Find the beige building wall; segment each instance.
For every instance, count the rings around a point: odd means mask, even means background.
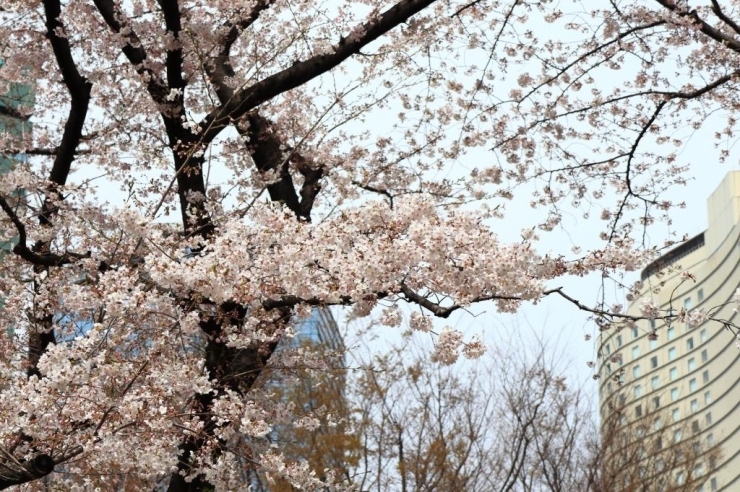
[[[653,413],[657,405],[672,417],[665,425],[694,429],[708,443],[720,444],[722,455],[712,470],[708,462],[702,469],[706,479],[701,489],[706,492],[719,490],[740,492],[740,366],[736,364],[740,355],[733,334],[716,321],[709,321],[698,327],[690,328],[682,323],[673,322],[669,325],[645,320],[638,322],[637,328],[605,331],[601,336],[600,399],[602,422],[607,416],[609,399],[623,395],[632,418],[638,414]],[[643,298],[654,297],[663,311],[686,309],[702,309],[713,317],[740,325],[740,316],[734,310],[733,295],[740,284],[740,171],[729,173],[708,200],[709,227],[705,232],[670,251],[643,270],[644,296],[629,306],[628,313],[639,315]],[[681,271],[692,273],[697,281],[682,280]],[[622,354],[622,363],[611,362],[608,357],[616,353]],[[650,342],[648,335],[654,328],[659,339]],[[615,379],[622,368],[621,386]],[[655,287],[661,287],[658,294],[650,293]]]

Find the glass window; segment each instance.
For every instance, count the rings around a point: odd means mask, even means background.
[[[635,414],[637,418],[641,417],[642,415],[642,410],[641,405],[638,404],[635,408]]]
[[[698,400],[696,399],[692,399],[690,403],[690,409],[691,413],[694,413],[698,411]]]
[[[654,430],[659,430],[662,426],[662,422],[660,417],[656,417],[654,420],[653,425]]]
[[[679,392],[678,388],[672,388],[671,391],[671,401],[675,402],[679,397]]]
[[[704,394],[704,397],[705,405],[709,405],[711,402],[711,396],[710,391],[706,391]]]
[[[694,420],[692,423],[692,432],[696,433],[699,432],[700,429],[699,422],[698,420]],[[698,442],[697,442],[695,442],[697,449],[699,444]],[[698,448],[697,451],[698,453]]]
[[[651,359],[651,369],[656,369],[658,366],[658,358],[657,356],[653,356]]]
[[[681,441],[682,437],[682,432],[679,428],[678,430],[675,430],[674,433],[673,439],[676,443]]]
[[[696,390],[698,386],[696,378],[692,378],[689,382],[689,391],[692,392],[696,391]]]
[[[693,350],[694,346],[693,337],[691,337],[686,340],[687,350],[688,351]]]
[[[657,376],[655,376],[651,378],[651,388],[654,390],[658,388],[659,386],[659,377]]]
[[[633,378],[637,378],[641,376],[641,369],[639,364],[634,366],[632,371],[633,373]]]
[[[634,388],[634,394],[635,398],[638,398],[642,396],[642,386],[640,385],[636,385]]]
[[[638,338],[639,334],[638,329],[637,327],[633,327],[631,331],[632,331],[632,338],[634,339]]]
[[[695,370],[696,366],[696,364],[695,357],[694,359],[693,357],[688,360],[688,370],[689,372]]]
[[[709,372],[708,370],[704,370],[702,375],[703,383],[705,385],[709,383]]]
[[[679,420],[680,420],[680,412],[679,408],[674,408],[672,411],[672,420],[675,422]]]
[[[711,491],[714,492],[717,490],[717,482],[716,477],[713,477],[710,481],[710,483]]]
[[[610,345],[608,344],[606,344],[605,348],[605,352],[607,356],[610,355]]]
[[[652,398],[653,409],[658,409],[660,406],[660,397],[658,396],[656,396]]]
[[[708,354],[706,349],[704,349],[701,353],[701,358],[703,363],[707,362],[708,358]]]
[[[714,440],[713,433],[709,433],[707,436],[707,445],[709,446],[713,446],[714,444]]]
[[[656,323],[655,319],[650,319],[649,323],[651,331],[654,331],[656,328]]]
[[[611,368],[610,363],[607,363],[606,366],[606,370],[607,374],[611,374]]]
[[[711,412],[707,412],[705,416],[706,424],[708,426],[710,426],[712,423],[712,416]]]
[[[621,347],[622,345],[622,337],[623,336],[619,335],[616,337],[617,347]]]
[[[672,381],[676,380],[678,376],[677,369],[678,368],[674,367],[669,370],[669,377],[670,381]]]
[[[684,299],[684,308],[688,310],[689,309],[691,308],[692,302],[691,297],[688,297]]]
[[[675,337],[675,328],[673,327],[669,327],[667,332],[669,341],[674,339]]]
[[[706,341],[707,339],[707,331],[706,329],[702,329],[700,333],[700,339],[702,343]]]
[[[677,354],[675,346],[668,349],[668,358],[669,360],[673,360],[675,359]]]
[[[700,288],[697,293],[697,297],[699,302],[703,300],[704,299],[704,295],[703,288]]]
[[[635,345],[637,346],[632,347],[632,358],[635,359],[639,357],[640,353],[639,346]]]
[[[650,350],[657,348],[658,344],[658,340],[656,339],[650,339],[649,342],[649,346]]]

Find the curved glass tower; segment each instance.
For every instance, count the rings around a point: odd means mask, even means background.
[[[703,450],[692,467],[697,486],[692,490],[715,491],[740,491],[740,373],[737,369],[739,353],[733,334],[714,320],[695,327],[676,322],[668,324],[647,320],[639,322],[636,328],[604,331],[601,336],[600,399],[602,422],[607,422],[618,407],[623,414],[622,420],[633,422],[646,415],[661,412],[663,424],[675,435],[670,445],[689,436],[705,448],[719,446],[720,456],[712,456]],[[643,295],[629,306],[628,313],[638,315],[643,301],[653,296],[663,313],[700,309],[716,318],[740,324],[732,298],[740,283],[740,170],[728,174],[708,200],[708,229],[665,254],[642,271]],[[682,272],[689,272],[696,280],[682,277]],[[660,286],[658,295],[651,291]],[[654,453],[650,448],[643,453]],[[674,470],[675,475],[685,471]],[[606,429],[602,423],[602,434]]]

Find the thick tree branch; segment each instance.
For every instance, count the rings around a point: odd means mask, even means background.
[[[3,456],[0,460],[0,490],[6,489],[12,486],[20,485],[46,476],[54,470],[54,460],[48,454],[39,454],[29,461],[19,461],[7,452],[3,452]]]
[[[287,68],[235,93],[228,102],[210,113],[200,124],[200,128],[205,128],[204,142],[209,143],[227,126],[245,115],[261,104],[283,93],[300,86],[334,68],[350,57],[358,53],[362,48],[407,20],[412,16],[432,4],[436,0],[403,0],[375,18],[354,29],[354,34],[348,37],[342,37],[331,53],[316,55],[304,61],[300,61]]]
[[[286,149],[287,145],[271,121],[255,112],[247,114],[248,128],[244,128],[240,125],[236,125],[238,132],[249,139],[247,147],[254,162],[260,173],[276,172],[278,180],[267,186],[271,200],[282,203],[290,209],[298,218],[309,221],[314,201],[321,188],[320,183],[324,171],[321,166],[311,163],[299,151]],[[292,162],[304,178],[299,197],[290,171]]]
[[[312,208],[316,198],[321,189],[321,184],[320,182],[324,175],[325,170],[323,166],[311,163],[300,153],[294,151],[293,155],[293,159],[299,172],[300,172],[304,179],[300,192],[301,198],[297,215],[304,218],[310,222]]]
[[[740,52],[740,40],[728,35],[711,25],[699,16],[698,12],[694,9],[690,10],[681,6],[684,2],[676,2],[673,0],[654,0],[661,5],[672,12],[681,17],[687,18],[694,22],[701,32],[712,39],[726,46],[730,49],[736,52]],[[721,16],[713,8],[716,15]]]
[[[174,37],[176,45],[173,49],[167,49],[166,63],[168,87],[171,89],[183,89],[186,84],[182,76],[183,54],[180,39],[179,39],[182,28],[181,23],[181,16],[179,8],[178,0],[157,0],[163,12],[167,31]]]
[[[62,79],[68,90],[71,98],[70,108],[65,125],[61,142],[57,149],[49,180],[56,185],[64,185],[69,174],[76,150],[82,138],[82,129],[86,119],[92,87],[91,83],[79,73],[71,51],[71,47],[67,38],[59,35],[64,32],[64,27],[59,19],[61,15],[61,8],[59,0],[44,0],[44,6],[46,21],[46,36],[52,47]],[[42,223],[49,223],[49,214],[56,210],[47,196],[41,216]],[[57,195],[56,189],[52,194]]]
[[[4,116],[24,120],[28,120],[30,117],[30,115],[21,112],[13,108],[7,106],[3,104],[0,104],[0,116]]]
[[[722,9],[717,0],[711,0],[712,10],[715,14],[721,20],[730,27],[738,34],[740,34],[740,26],[729,17],[725,13]]]
[[[245,117],[249,127],[245,129],[237,125],[239,133],[249,138],[248,149],[256,166],[260,173],[276,172],[279,177],[277,181],[267,186],[272,201],[284,203],[294,213],[298,213],[299,201],[289,168],[289,161],[284,154],[284,146],[282,140],[270,121],[253,111]]]
[[[224,25],[228,30],[221,40],[221,44],[217,56],[205,66],[208,75],[215,86],[218,97],[222,104],[226,104],[233,97],[234,93],[233,89],[225,81],[226,77],[231,77],[235,75],[230,60],[231,49],[241,33],[255,22],[259,18],[260,14],[271,6],[275,0],[259,0],[253,7],[248,14],[237,22],[228,21]]]
[[[376,39],[414,14],[431,4],[434,0],[405,0],[379,16],[378,20],[365,23],[358,31],[365,33],[357,38],[342,38],[331,54],[314,56],[264,80],[245,90],[235,93],[225,82],[225,78],[234,74],[229,58],[230,49],[241,31],[253,23],[272,2],[267,0],[257,3],[248,16],[237,24],[233,24],[223,39],[221,49],[217,58],[208,64],[207,68],[222,106],[206,118],[200,128],[207,128],[203,140],[208,143],[227,125],[244,117],[250,123],[247,131],[237,125],[237,129],[250,137],[250,152],[260,172],[279,171],[279,181],[267,186],[272,200],[282,202],[299,217],[309,221],[314,201],[320,190],[320,181],[324,173],[322,166],[310,165],[306,158],[295,152],[286,159],[281,150],[283,143],[268,119],[250,110],[265,101],[281,93],[296,87],[329,70],[359,51],[361,47]],[[290,157],[296,159],[298,169],[304,178],[299,201],[289,168]]]
[[[37,252],[28,247],[27,242],[27,235],[25,226],[5,198],[0,197],[0,207],[10,219],[18,232],[18,243],[12,248],[14,253],[32,265],[42,267],[52,267],[66,265],[83,258],[89,258],[91,253],[80,254],[68,252],[61,255],[45,251]]]
[[[179,44],[173,50],[168,50],[166,63],[169,86],[147,66],[147,54],[137,34],[125,20],[122,14],[112,0],[94,0],[95,5],[107,24],[113,31],[126,39],[127,44],[123,46],[122,51],[137,72],[146,82],[147,91],[155,102],[160,105],[160,114],[164,123],[168,138],[168,144],[174,156],[177,187],[184,230],[192,234],[196,229],[204,239],[212,234],[214,227],[206,210],[204,201],[190,202],[187,198],[192,194],[198,194],[205,199],[206,191],[202,169],[204,160],[202,152],[197,152],[206,146],[190,130],[183,127],[180,117],[183,112],[183,93],[186,83],[182,76],[182,50]],[[167,28],[177,39],[181,30],[181,17],[177,0],[160,0],[160,5],[163,11]],[[190,217],[190,210],[195,210],[195,217]]]
[[[61,4],[59,0],[43,0],[44,9],[46,37],[52,48],[57,65],[70,96],[70,107],[64,127],[61,142],[57,149],[49,178],[50,183],[38,219],[41,225],[51,227],[52,223],[51,219],[58,211],[57,203],[63,199],[59,188],[66,184],[75,156],[75,152],[82,138],[82,129],[86,120],[92,87],[91,83],[80,74],[74,59],[69,41],[64,34],[65,30],[61,20]],[[60,256],[49,253],[49,241],[37,241],[29,251],[25,228],[12,209],[5,202],[0,204],[19,232],[19,242],[13,249],[14,253],[34,265],[34,272],[38,274],[53,266],[57,266],[70,261],[70,255]],[[37,321],[36,326],[29,329],[26,373],[29,377],[33,376],[42,377],[37,365],[40,359],[50,344],[56,343],[53,327],[53,313],[46,312]],[[34,280],[34,290],[37,294],[40,290],[40,283]]]
[[[112,0],[94,0],[95,5],[106,23],[113,31],[126,39],[127,44],[123,46],[122,51],[136,71],[146,82],[147,90],[155,102],[162,105],[168,104],[165,97],[169,95],[167,86],[160,76],[152,71],[147,65],[147,54],[140,39],[134,30],[125,22],[124,17]]]
[[[82,446],[75,446],[56,457],[43,453],[38,454],[30,460],[18,460],[12,453],[0,448],[0,491],[5,489],[40,479],[54,471],[55,466],[68,461],[83,452]]]
[[[270,171],[278,171],[279,180],[267,186],[271,200],[285,204],[299,218],[309,221],[314,201],[321,188],[319,183],[323,175],[323,167],[311,165],[308,160],[295,150],[286,156],[284,152],[285,143],[271,121],[256,112],[251,112],[244,117],[249,127],[239,124],[235,126],[240,135],[246,138],[248,150],[258,170],[263,174]],[[225,82],[226,78],[234,75],[230,59],[230,51],[239,34],[256,20],[262,12],[272,5],[272,0],[265,0],[257,3],[247,16],[236,24],[227,24],[230,28],[222,40],[222,46],[216,59],[206,65],[207,72],[216,89],[217,96],[222,105],[226,105],[234,96],[234,90]],[[295,162],[304,179],[299,198],[290,171],[290,161]]]
[[[31,148],[19,148],[12,147],[8,148],[4,148],[0,153],[14,155],[19,154],[41,156],[54,156],[58,155],[60,151],[60,147],[48,148],[35,147]],[[74,151],[74,155],[83,155],[92,153],[89,149],[78,149]]]

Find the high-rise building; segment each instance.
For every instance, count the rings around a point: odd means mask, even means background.
[[[33,106],[35,99],[35,94],[32,86],[28,84],[10,83],[7,92],[0,93],[0,140],[12,143],[31,133],[31,125],[29,111]],[[14,149],[7,149],[0,145],[0,172],[9,169],[16,160],[25,158]],[[4,61],[0,58],[0,71],[3,70]],[[4,86],[0,76],[0,87]]]
[[[0,174],[9,171],[17,162],[21,162],[25,159],[24,155],[18,152],[18,148],[8,148],[8,143],[15,147],[16,143],[20,145],[20,140],[31,132],[31,124],[28,109],[33,106],[35,99],[35,94],[32,86],[27,84],[10,83],[7,92],[0,92],[0,142],[6,142],[0,145]],[[13,242],[0,239],[0,258],[11,249]],[[13,197],[5,197],[11,204],[14,199],[19,199],[23,194],[23,190],[18,190]],[[4,63],[0,57],[0,74],[1,76]],[[0,309],[3,305],[3,301],[0,297]],[[0,76],[0,87],[2,87],[2,77]]]
[[[344,349],[344,344],[342,335],[336,322],[331,312],[328,308],[317,308],[312,311],[311,315],[304,319],[299,320],[295,327],[295,336],[281,340],[278,349],[291,348],[295,348],[303,344],[307,344],[335,351],[340,351]]]
[[[31,131],[30,115],[28,111],[34,104],[35,96],[32,86],[27,84],[11,83],[6,92],[0,94],[0,143],[0,173],[6,172],[12,168],[16,163],[25,159],[25,155],[19,152],[19,148],[22,147],[21,141],[23,137],[29,135]],[[0,242],[0,250],[7,250],[11,244],[7,242]],[[0,57],[0,76],[4,63]],[[18,198],[23,193],[20,189],[16,194]],[[2,77],[0,77],[0,87],[2,87]],[[4,197],[7,199],[12,197]]]
[[[661,444],[663,448],[689,436],[707,445],[719,447],[721,455],[699,459],[694,466],[695,490],[712,491],[740,491],[740,374],[736,365],[739,355],[733,334],[716,321],[709,321],[697,326],[675,321],[667,324],[653,320],[642,320],[635,327],[603,331],[601,338],[600,399],[602,422],[608,422],[616,408],[623,413],[622,422],[634,421],[646,414],[661,411],[667,418],[655,421],[675,429],[673,442]],[[642,271],[643,295],[629,306],[627,312],[639,316],[643,301],[653,298],[663,314],[699,309],[715,318],[735,324],[740,323],[733,297],[740,284],[740,170],[729,173],[708,200],[708,229],[671,250],[651,263]],[[654,449],[643,449],[641,453],[654,453]]]
[[[297,367],[286,370],[280,370],[279,364],[264,373],[263,384],[268,387],[274,398],[295,404],[294,415],[296,419],[311,415],[331,416],[338,424],[330,426],[322,425],[317,428],[302,428],[289,425],[275,426],[268,437],[289,461],[304,462],[319,474],[326,468],[339,471],[343,477],[354,459],[353,454],[359,448],[358,439],[346,434],[348,407],[345,397],[346,374],[343,337],[329,308],[315,308],[307,318],[297,320],[292,337],[283,337],[278,346],[276,353],[289,350],[306,350],[310,357],[320,357],[326,365],[324,370]],[[258,475],[248,477],[255,492],[278,492],[294,490],[288,483],[281,480],[271,482]]]

